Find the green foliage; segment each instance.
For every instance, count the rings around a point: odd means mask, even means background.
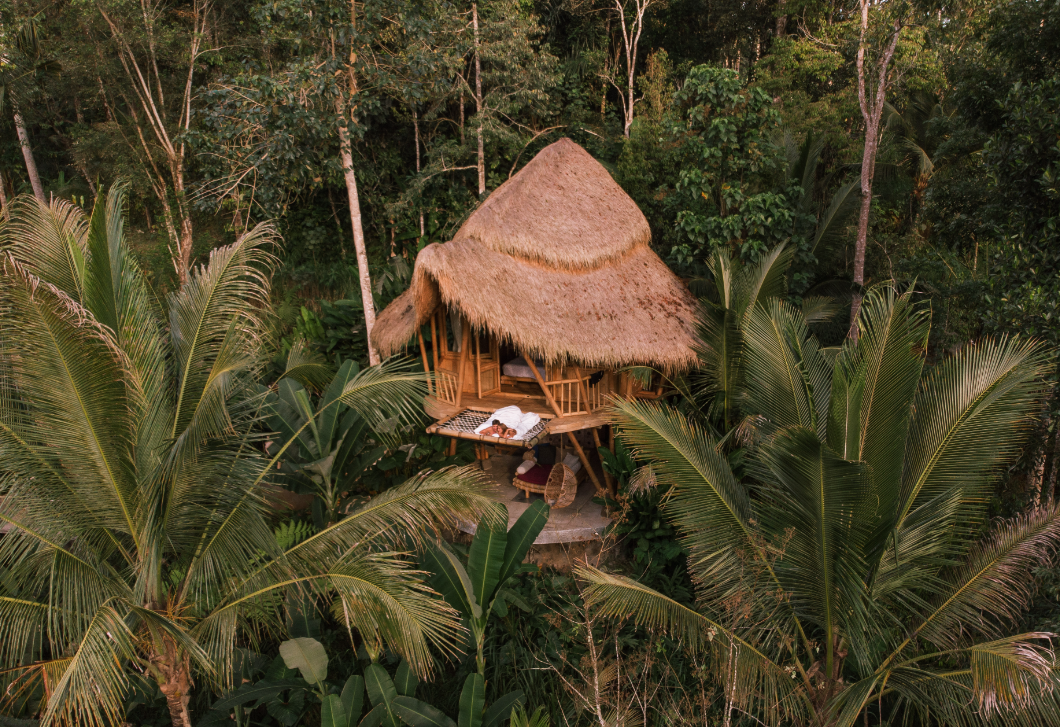
[[[506,518],[484,519],[479,522],[471,544],[466,564],[461,562],[451,548],[442,543],[426,552],[426,560],[434,574],[431,583],[462,616],[469,624],[477,653],[478,675],[485,677],[484,643],[491,612],[503,617],[508,613],[507,601],[520,605],[521,599],[512,596],[504,587],[509,580],[524,568],[523,563],[527,553],[547,522],[550,507],[541,500],[536,500],[522,513],[509,532]]]
[[[262,484],[270,482],[278,460],[307,430],[318,430],[335,410],[321,407],[299,422],[271,460],[263,455],[260,429],[265,399],[255,379],[265,370],[271,231],[265,226],[216,251],[168,301],[169,325],[165,325],[123,237],[121,187],[98,199],[90,219],[64,202],[21,201],[3,230],[4,264],[0,270],[0,454],[5,464],[2,519],[9,530],[0,541],[0,568],[20,597],[0,596],[0,626],[8,636],[0,645],[0,666],[16,675],[34,674],[41,660],[71,654],[55,666],[53,688],[32,708],[49,721],[101,724],[123,720],[128,671],[136,664],[162,664],[164,668],[148,670],[177,713],[188,708],[187,684],[197,675],[204,684],[225,682],[234,669],[242,625],[265,632],[284,622],[284,595],[310,585],[314,592],[348,604],[344,623],[403,652],[418,671],[429,671],[429,644],[448,644],[457,623],[441,612],[401,556],[365,538],[385,530],[398,542],[462,517],[487,515],[495,507],[470,471],[449,469],[415,477],[283,552],[269,526]],[[348,407],[376,431],[399,427],[417,416],[423,378],[392,362],[350,375],[334,393],[334,403]],[[287,362],[291,377],[311,380],[317,365],[294,352]],[[286,715],[293,705],[275,707]]]
[[[722,686],[729,704],[767,723],[829,719],[851,726],[881,709],[899,719],[932,719],[942,724],[964,724],[987,715],[1045,723],[1057,719],[1052,687],[1050,633],[1009,634],[1031,601],[1030,572],[1039,556],[1060,546],[1060,510],[1054,505],[1000,524],[984,543],[977,542],[987,514],[986,499],[996,472],[1014,456],[1040,395],[1048,360],[1041,345],[1019,340],[983,340],[925,375],[922,354],[929,327],[927,312],[913,304],[912,295],[873,289],[860,311],[861,337],[833,355],[824,356],[798,311],[774,298],[750,310],[741,351],[748,368],[742,389],[746,410],[747,474],[734,471],[716,435],[668,406],[620,401],[613,407],[622,439],[652,465],[658,482],[672,488],[666,506],[689,551],[689,567],[697,587],[695,606],[685,605],[632,580],[583,566],[588,609],[668,632],[694,651],[711,654],[718,674],[739,675]]]
[[[671,258],[676,266],[683,269],[707,258],[718,247],[733,247],[744,260],[755,261],[767,250],[790,239],[796,222],[796,213],[786,191],[774,192],[769,184],[778,163],[776,150],[769,141],[779,126],[780,116],[768,95],[759,88],[745,87],[736,72],[711,66],[696,66],[689,74],[675,99],[677,117],[673,133],[683,144],[681,169],[676,189],[682,200],[676,220],[678,227],[686,234],[686,241],[671,251]]]

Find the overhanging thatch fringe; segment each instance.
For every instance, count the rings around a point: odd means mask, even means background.
[[[697,301],[649,247],[650,235],[641,212],[595,160],[567,139],[550,146],[496,192],[471,217],[451,243],[429,245],[418,255],[411,287],[382,312],[373,331],[373,341],[384,357],[406,345],[441,303],[459,310],[474,328],[483,329],[548,362],[615,368],[630,365],[653,365],[668,371],[683,370],[695,364],[694,342]],[[570,202],[562,204],[553,196],[559,188]],[[552,177],[561,177],[570,187],[556,186]]]

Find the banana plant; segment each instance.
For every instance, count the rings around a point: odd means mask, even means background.
[[[366,451],[365,444],[371,432],[365,420],[354,411],[340,402],[334,403],[346,386],[360,371],[355,361],[345,361],[314,406],[309,393],[294,377],[287,376],[279,381],[276,392],[269,395],[266,402],[268,425],[281,434],[281,441],[296,440],[281,464],[281,470],[300,486],[315,493],[314,514],[319,528],[336,522],[341,518],[342,494],[353,477],[385,453],[385,447],[379,446]]]
[[[427,565],[434,574],[431,583],[466,620],[475,642],[478,674],[485,679],[484,648],[485,633],[491,610],[502,616],[507,615],[507,601],[523,607],[515,594],[503,588],[504,584],[519,571],[529,549],[547,522],[549,507],[542,499],[532,503],[516,522],[510,531],[506,530],[506,518],[490,522],[484,519],[479,523],[470,547],[466,567],[448,545],[443,543],[426,552]]]
[[[499,727],[524,705],[524,694],[518,690],[505,694],[487,709],[485,702],[485,681],[481,674],[471,673],[465,680],[459,702],[460,710],[457,721],[453,720],[437,709],[410,696],[400,695],[393,697],[390,707],[399,718],[410,727]],[[368,721],[368,716],[360,727],[370,727],[363,723]]]
[[[249,712],[261,705],[265,705],[270,715],[281,724],[290,727],[303,723],[307,697],[317,699],[321,706],[321,727],[355,727],[372,723],[367,718],[360,720],[364,705],[365,679],[360,676],[352,676],[345,680],[341,688],[327,681],[329,658],[323,645],[314,638],[298,637],[282,642],[279,649],[280,655],[266,671],[263,679],[243,684],[213,704],[208,714],[198,723],[198,727],[215,727],[231,723],[231,714],[234,709],[236,725],[241,725]],[[401,661],[406,673],[411,673],[406,663]]]

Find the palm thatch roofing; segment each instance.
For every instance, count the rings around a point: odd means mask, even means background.
[[[381,313],[372,334],[372,341],[384,357],[407,345],[440,304],[459,310],[475,329],[484,329],[548,363],[608,367],[649,364],[668,371],[683,370],[695,364],[694,334],[698,302],[650,248],[650,229],[641,211],[598,162],[573,141],[564,138],[547,147],[495,192],[473,213],[449,243],[428,245],[417,257],[411,287]]]

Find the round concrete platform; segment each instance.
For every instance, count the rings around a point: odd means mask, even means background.
[[[592,482],[587,479],[580,486],[576,498],[569,507],[551,509],[548,521],[534,544],[539,545],[580,542],[600,540],[605,528],[613,521],[604,515],[602,505],[592,502],[595,492]],[[486,460],[486,472],[497,485],[496,499],[508,508],[510,529],[534,499],[542,499],[541,495],[531,493],[529,501],[522,492],[512,485],[515,470],[522,461],[521,457],[495,455]],[[476,527],[475,523],[460,527],[463,532],[474,534]]]

